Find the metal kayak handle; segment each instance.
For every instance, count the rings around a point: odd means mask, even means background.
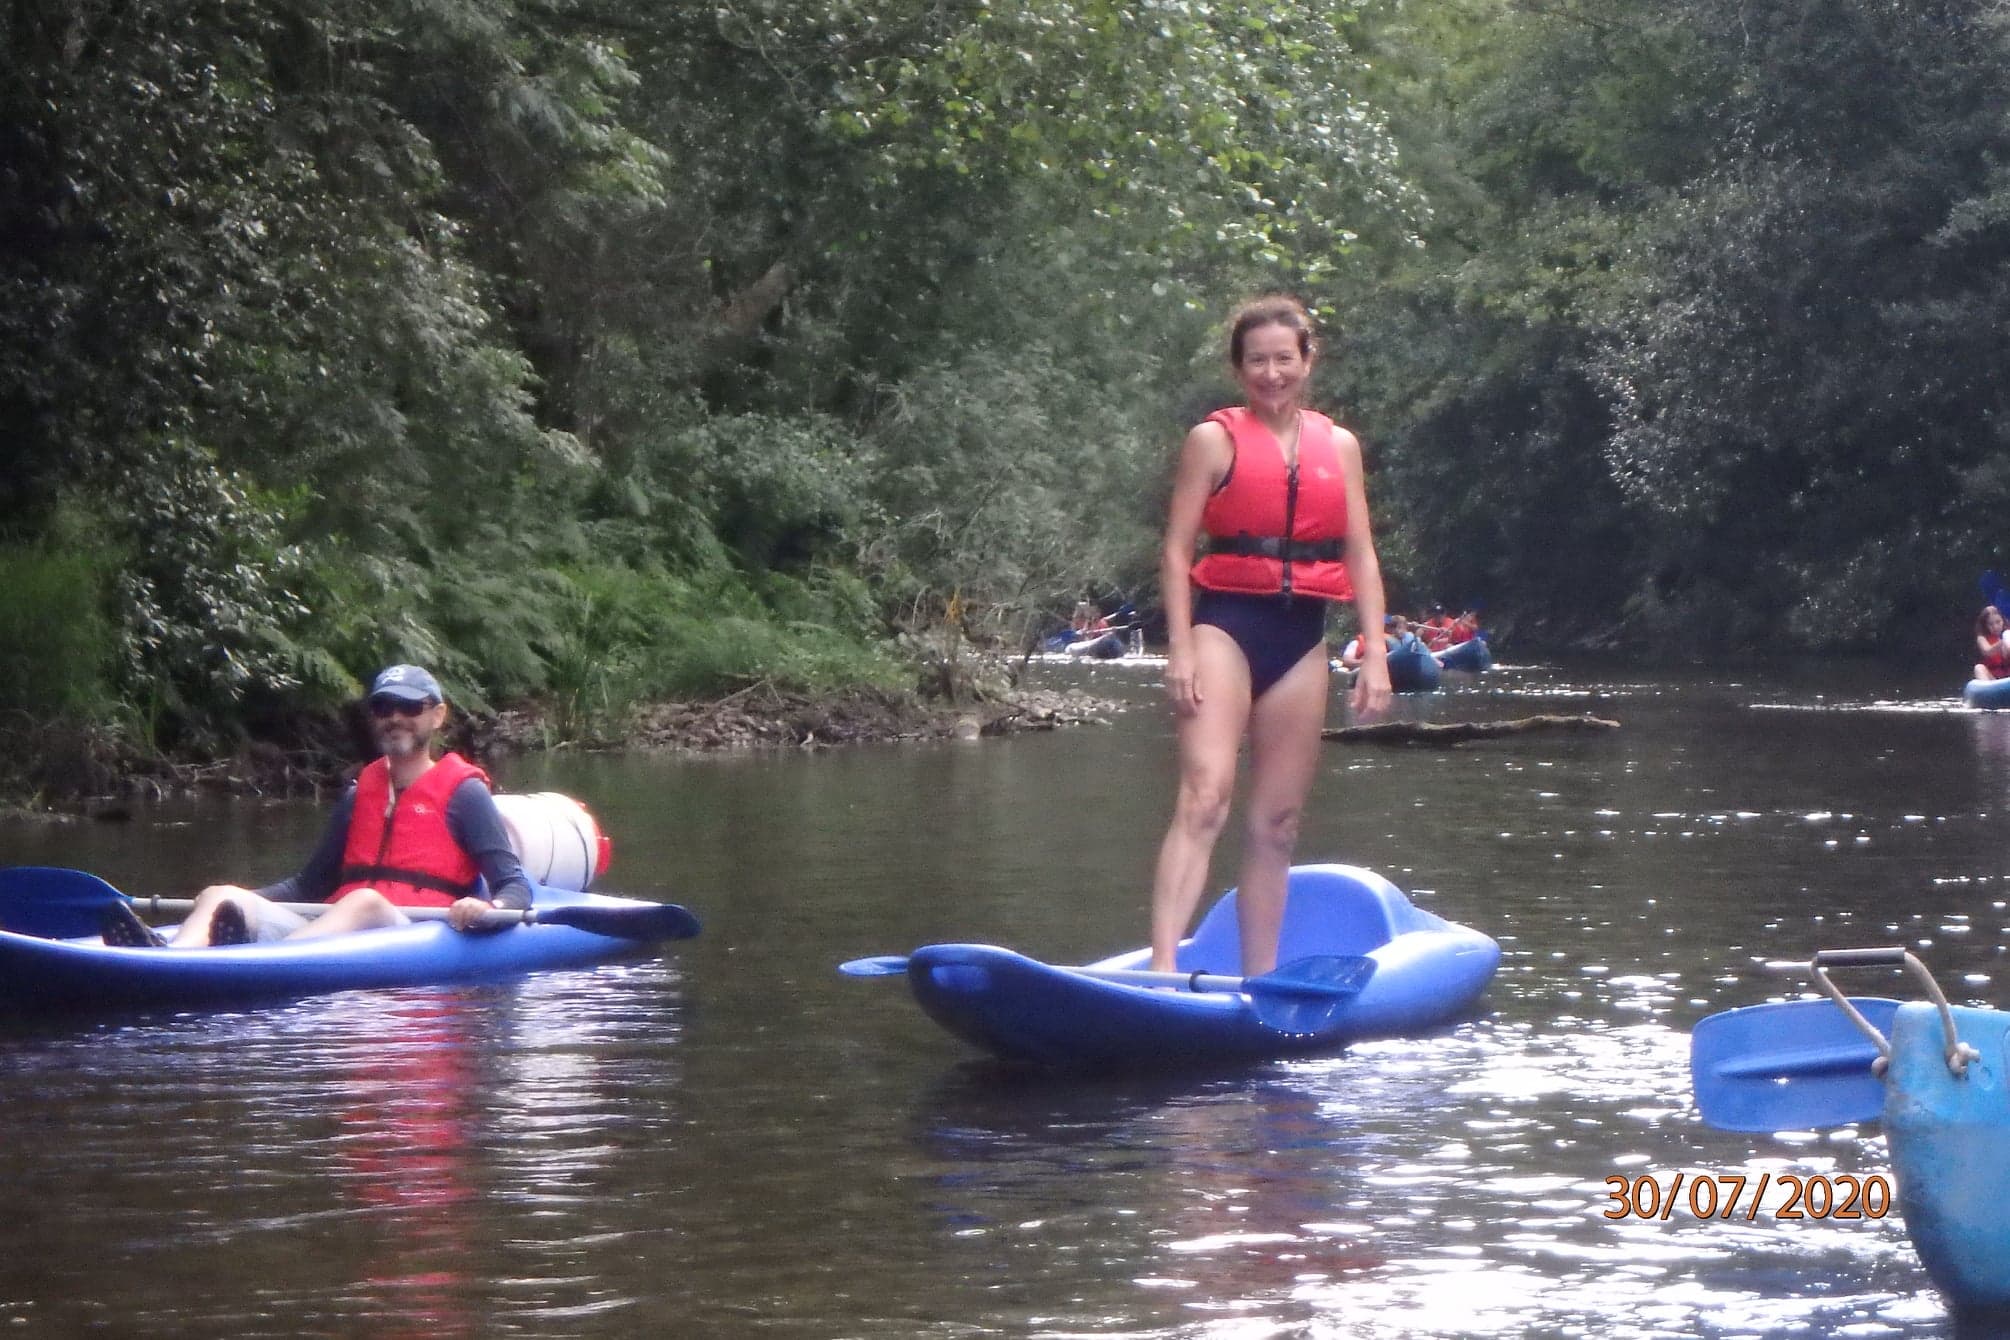
[[[1912,956],[1902,946],[1826,950],[1817,951],[1810,967],[1817,968],[1871,967],[1876,966],[1905,967]]]
[[[1889,946],[1818,951],[1808,965],[1810,974],[1825,993],[1879,1049],[1879,1057],[1873,1064],[1873,1072],[1882,1077],[1890,1062],[1890,1043],[1830,980],[1825,968],[1896,967],[1906,970],[1919,980],[1939,1013],[1943,1030],[1945,1059],[1951,1074],[1962,1078],[1970,1062],[1979,1058],[1980,1052],[1960,1039],[1950,1006],[1931,973],[1921,961],[1902,946]]]

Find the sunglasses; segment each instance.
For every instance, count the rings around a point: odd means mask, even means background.
[[[371,699],[368,704],[371,715],[381,720],[396,715],[414,719],[435,705],[430,699],[416,701],[412,700],[385,697]]]

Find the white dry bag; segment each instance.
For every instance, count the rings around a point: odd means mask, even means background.
[[[585,891],[595,877],[605,872],[611,857],[611,843],[581,803],[561,793],[546,792],[527,794],[495,794],[494,799],[510,841],[529,879],[550,888]]]

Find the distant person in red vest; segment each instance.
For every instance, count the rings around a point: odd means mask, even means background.
[[[432,674],[414,665],[394,665],[377,675],[367,700],[380,757],[366,766],[337,803],[321,840],[298,874],[255,891],[229,884],[206,887],[171,940],[164,940],[122,902],[107,916],[105,942],[129,946],[198,947],[314,937],[408,923],[401,906],[447,907],[453,926],[466,931],[491,907],[529,908],[531,892],[482,771],[453,751],[434,759],[430,746],[447,718],[445,695]],[[281,904],[325,901],[335,905],[319,917],[307,918]]]
[[[2010,647],[2006,647],[2005,640],[2006,623],[2003,614],[1993,605],[1984,607],[1977,618],[1974,629],[1977,652],[1980,658],[1973,668],[1973,679],[1990,680],[2010,678]]]
[[[1383,632],[1384,597],[1362,478],[1361,447],[1354,435],[1304,404],[1317,353],[1311,315],[1293,298],[1272,295],[1243,305],[1231,316],[1227,355],[1246,404],[1217,412],[1188,432],[1176,472],[1161,556],[1160,581],[1168,641],[1165,687],[1176,717],[1180,775],[1174,814],[1157,859],[1152,904],[1151,967],[1169,970],[1208,877],[1212,851],[1232,806],[1241,741],[1249,740],[1250,778],[1238,900],[1242,972],[1256,975],[1274,968],[1299,818],[1318,768],[1329,687],[1325,624],[1329,603],[1353,599],[1363,634],[1362,662],[1351,695],[1362,719],[1385,709],[1391,696]]]
[[[1442,605],[1432,605],[1418,632],[1428,650],[1437,651],[1453,644],[1453,630],[1455,622]]]
[[[1447,646],[1456,646],[1471,640],[1480,633],[1480,620],[1477,610],[1467,609],[1450,625]]]

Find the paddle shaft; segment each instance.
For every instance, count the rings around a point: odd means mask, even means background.
[[[161,913],[188,913],[194,900],[147,897],[131,898],[94,874],[57,867],[8,867],[0,870],[0,928],[47,938],[74,938],[96,934],[106,913],[117,906],[135,906]],[[700,933],[700,922],[689,910],[677,904],[630,900],[559,903],[529,910],[495,909],[483,913],[477,925],[488,929],[523,924],[563,925],[611,937],[647,941],[690,938]],[[326,903],[281,904],[309,919],[326,913],[333,904]],[[448,908],[404,908],[409,917],[424,920],[446,920]]]
[[[691,938],[699,932],[696,917],[676,904],[639,902],[632,905],[615,904],[607,905],[579,904],[527,909],[492,908],[479,914],[473,926],[483,929],[503,929],[519,925],[567,926],[613,937],[646,940]],[[156,913],[187,913],[194,908],[194,900],[145,896],[131,898],[134,905]],[[448,907],[407,906],[398,909],[412,921],[448,921],[452,913]],[[272,904],[311,919],[327,913],[334,903],[276,903]]]
[[[145,895],[126,895],[134,907],[158,915],[186,914],[194,909],[196,900]],[[270,904],[311,920],[332,910],[336,904],[323,902],[275,902]],[[501,918],[492,924],[507,925],[536,921],[536,910],[493,908],[483,916]],[[412,920],[444,921],[449,919],[450,909],[445,907],[419,906],[401,906],[399,910]]]
[[[1262,989],[1263,979],[1197,972],[1157,971],[1138,969],[1109,969],[1090,967],[1077,967],[1068,970],[1081,975],[1144,987],[1168,987],[1200,993],[1213,992],[1241,992],[1253,981],[1259,983],[1258,989]]]

